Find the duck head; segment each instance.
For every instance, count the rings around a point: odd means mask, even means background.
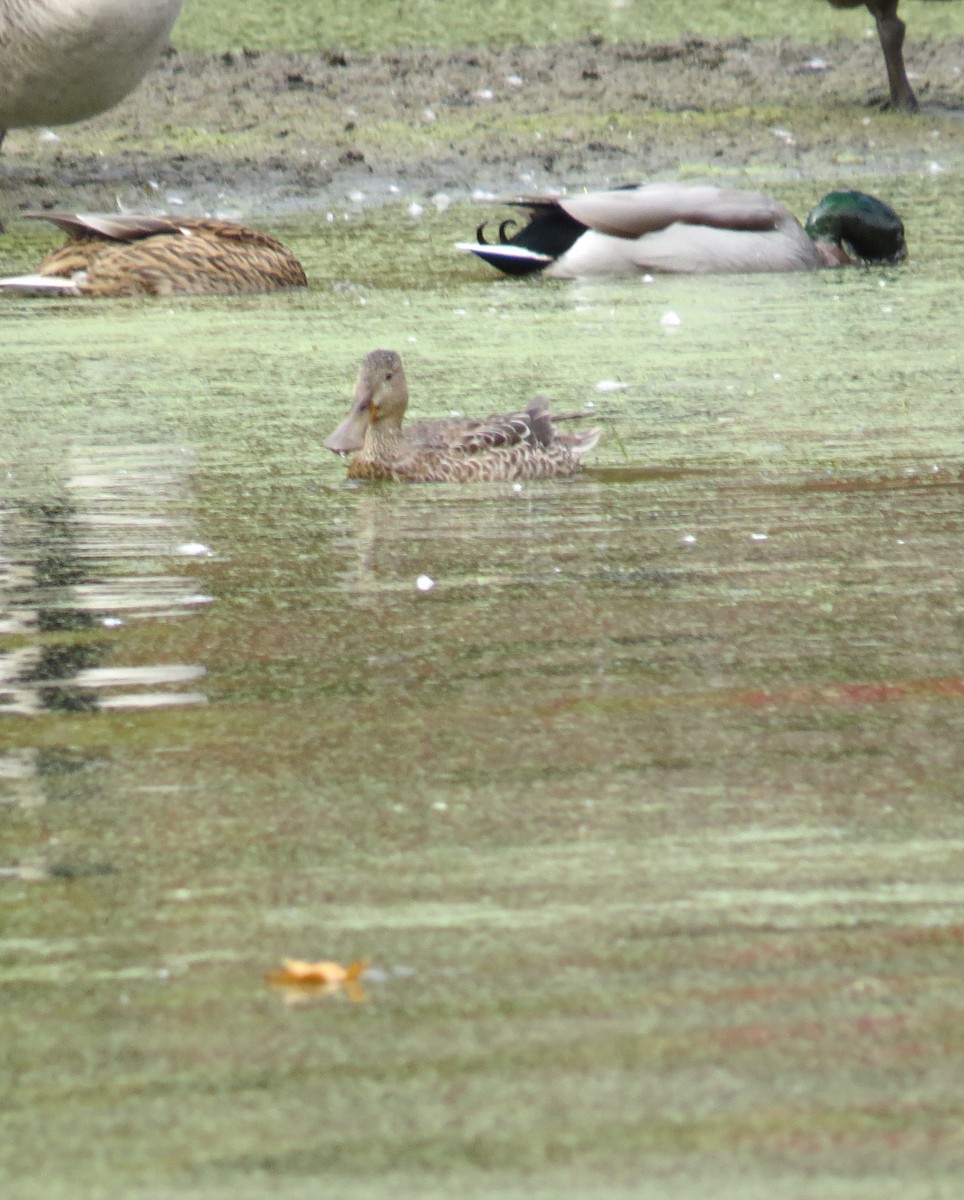
[[[399,354],[391,350],[373,350],[362,360],[356,382],[353,404],[347,417],[326,440],[324,445],[335,453],[348,454],[362,449],[368,431],[396,432],[400,429],[408,400],[407,383]]]
[[[902,262],[907,252],[903,223],[897,213],[888,205],[876,197],[857,191],[841,191],[828,194],[811,210],[804,227],[829,265],[838,265],[850,261],[850,254],[863,262],[895,264]]]

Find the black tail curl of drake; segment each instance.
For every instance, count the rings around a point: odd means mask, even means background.
[[[512,201],[516,206],[529,210],[529,222],[510,237],[507,232],[518,224],[512,217],[503,221],[498,226],[499,244],[519,247],[547,257],[553,261],[565,254],[586,231],[587,226],[570,216],[553,201]],[[506,274],[523,275],[539,272],[547,266],[549,262],[510,258],[502,259],[492,258],[491,262]],[[485,222],[478,227],[476,235],[480,245],[493,245],[484,236]]]

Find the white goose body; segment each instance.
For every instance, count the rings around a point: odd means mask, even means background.
[[[65,124],[85,119],[112,107],[136,87],[164,49],[184,0],[0,0],[0,142],[10,128]]]

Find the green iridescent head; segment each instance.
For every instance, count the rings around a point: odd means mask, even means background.
[[[857,191],[840,191],[827,194],[812,210],[806,220],[805,229],[815,242],[829,242],[838,247],[843,247],[855,257],[869,263],[900,263],[907,253],[903,224],[896,212],[888,205],[876,197]]]

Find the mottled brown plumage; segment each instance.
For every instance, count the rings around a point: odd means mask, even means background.
[[[326,447],[339,454],[353,454],[348,470],[349,478],[387,481],[442,482],[496,481],[547,478],[575,474],[580,468],[580,459],[594,447],[601,433],[596,429],[563,435],[554,426],[545,396],[534,398],[526,411],[477,419],[447,419],[422,422],[401,427],[408,400],[408,389],[400,357],[394,350],[376,350],[367,355],[361,364],[355,390],[355,399],[348,416],[325,442]],[[555,419],[573,419],[581,413]]]
[[[58,213],[30,213],[30,217],[51,221],[70,234],[68,242],[44,257],[36,274],[0,280],[0,287],[14,290],[100,297],[198,295],[229,295],[307,286],[304,270],[291,252],[274,238],[234,223],[214,219],[117,215],[101,216]]]

